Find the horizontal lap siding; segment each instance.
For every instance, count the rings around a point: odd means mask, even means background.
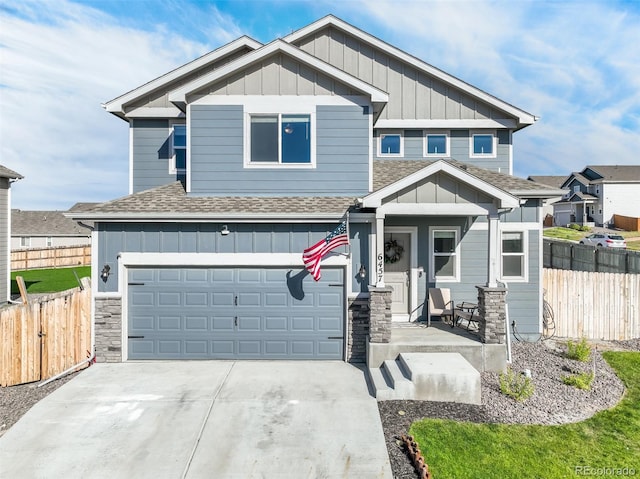
[[[118,276],[118,255],[123,252],[171,253],[301,253],[306,248],[318,241],[335,228],[335,224],[315,224],[311,225],[299,224],[228,224],[230,233],[224,236],[219,233],[223,224],[179,224],[159,224],[155,223],[139,224],[111,223],[98,225],[98,239],[99,243],[98,262],[100,268],[107,263],[112,269],[107,283],[99,281],[99,292],[117,292]]]
[[[9,213],[8,196],[9,180],[6,178],[0,178],[0,265],[0,305],[8,300],[8,288],[9,266],[8,258],[9,252],[8,236],[9,220]]]
[[[171,153],[169,120],[133,120],[132,124],[133,146],[133,193],[164,185],[176,180],[176,174],[169,174],[169,162]]]
[[[354,195],[366,194],[368,186],[368,166],[369,138],[368,116],[357,106],[318,106],[316,110],[316,128],[315,132],[316,150],[316,167],[312,169],[306,168],[245,168],[244,163],[244,123],[242,106],[194,105],[191,109],[191,192],[195,194],[238,195],[270,195],[279,196],[302,195],[315,196],[319,194],[327,196]]]

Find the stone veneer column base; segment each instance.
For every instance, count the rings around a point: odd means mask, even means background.
[[[98,297],[94,299],[95,303],[95,340],[96,362],[122,362],[122,302],[121,298]]]
[[[357,297],[348,299],[347,343],[347,355],[346,360],[349,362],[366,362],[366,345],[369,332],[370,314],[369,301],[369,297]]]
[[[369,331],[371,343],[389,343],[391,336],[391,328],[392,314],[391,310],[392,296],[392,287],[370,287],[370,324]]]
[[[505,288],[481,286],[475,286],[478,290],[478,307],[480,318],[479,333],[482,341],[487,344],[503,344],[506,339],[505,321],[506,315],[505,300],[506,292]]]

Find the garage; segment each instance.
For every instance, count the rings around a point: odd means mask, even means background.
[[[147,267],[143,268],[128,268],[128,345],[128,359],[342,359],[344,348],[344,271],[340,268],[323,268],[321,281],[317,282],[298,268],[256,268]]]

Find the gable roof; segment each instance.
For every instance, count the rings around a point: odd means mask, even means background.
[[[599,183],[611,181],[612,182],[640,182],[640,165],[587,165],[584,170],[581,171],[583,175],[588,168],[602,177],[600,178],[591,180],[592,183]]]
[[[568,176],[548,175],[530,175],[527,179],[534,182],[550,186],[557,188],[561,188]]]
[[[63,211],[38,211],[13,209],[11,213],[11,232],[12,236],[80,236],[87,237],[91,235],[90,229],[86,227],[81,226],[76,222],[64,215]]]
[[[16,172],[2,165],[0,165],[0,178],[18,179],[22,179],[24,177],[22,176]]]
[[[244,48],[254,50],[261,47],[261,43],[245,35],[194,60],[171,71],[161,76],[107,102],[102,105],[105,110],[123,118],[125,117],[124,106],[170,83],[185,77],[197,70],[215,62]]]
[[[187,96],[214,83],[230,76],[262,60],[267,57],[279,52],[290,56],[314,69],[319,70],[324,74],[370,96],[373,103],[388,103],[388,94],[357,78],[325,62],[282,40],[277,39],[259,49],[249,53],[222,67],[204,75],[176,89],[169,94],[169,100],[182,109],[187,102]]]
[[[406,63],[423,72],[436,78],[444,83],[454,87],[507,113],[517,118],[517,129],[523,128],[535,122],[539,118],[534,115],[512,105],[427,63],[422,60],[399,49],[360,29],[332,15],[328,15],[286,36],[283,40],[290,43],[296,42],[329,26],[336,28],[345,32],[399,60]]]

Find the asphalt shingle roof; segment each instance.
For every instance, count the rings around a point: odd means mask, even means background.
[[[69,218],[65,217],[62,211],[30,211],[13,209],[11,213],[11,232],[13,236],[90,236],[91,232],[88,228],[80,226],[77,222]]]
[[[17,179],[21,179],[24,177],[23,176],[12,170],[2,165],[0,165],[0,177],[4,178]]]
[[[567,176],[547,175],[533,175],[528,177],[528,180],[541,184],[542,184],[557,188],[560,188],[567,178]]]
[[[588,168],[603,176],[602,180],[592,180],[595,181],[620,181],[631,182],[635,181],[640,182],[640,165],[589,165],[584,169]]]
[[[187,196],[183,184],[177,181],[170,184],[137,193],[95,206],[82,212],[91,215],[114,215],[121,214],[144,215],[164,214],[229,215],[266,215],[271,214],[306,215],[323,214],[340,216],[355,202],[356,196],[342,197],[309,197],[305,196],[287,197],[203,197]],[[548,191],[548,196],[555,196],[558,190],[549,186],[455,161],[449,159],[448,163],[484,181],[512,194],[526,197],[527,193],[532,194],[544,194]],[[378,190],[431,165],[435,161],[419,160],[375,160],[374,167],[373,190]]]

